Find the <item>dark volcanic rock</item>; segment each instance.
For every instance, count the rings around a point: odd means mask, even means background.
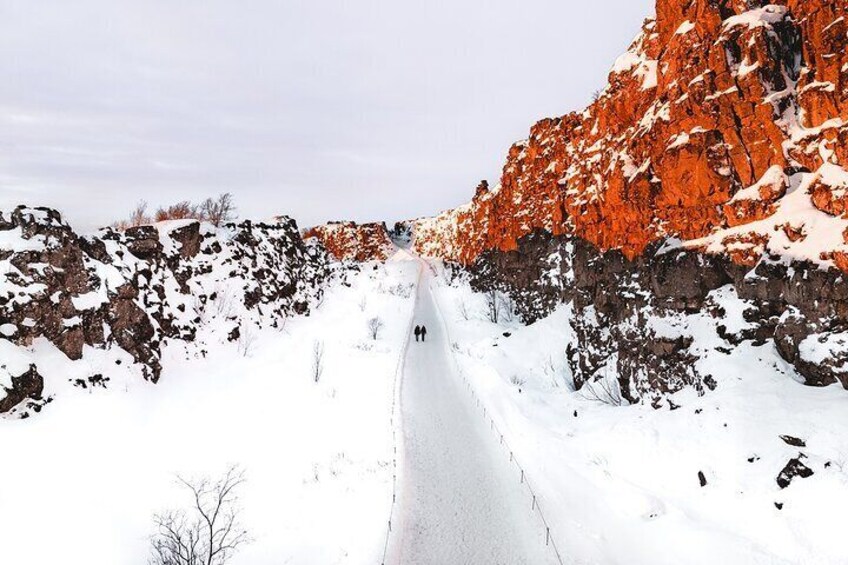
[[[815,473],[801,461],[806,457],[802,454],[799,454],[798,457],[791,459],[781,471],[775,480],[781,489],[787,488],[791,483],[795,477],[806,478],[811,476]]]
[[[24,373],[16,377],[12,377],[12,387],[4,389],[5,397],[0,397],[0,413],[7,412],[26,399],[40,400],[43,390],[44,384],[43,379],[37,370],[35,365],[30,365],[29,369]]]
[[[171,238],[180,244],[180,256],[184,259],[190,259],[196,256],[200,251],[203,238],[200,232],[200,222],[192,222],[184,226],[174,229],[169,234]]]
[[[194,222],[171,222],[131,228],[122,233],[108,228],[93,236],[78,237],[54,209],[18,207],[7,215],[0,212],[0,230],[12,244],[0,252],[0,260],[9,265],[1,274],[6,292],[0,291],[0,325],[5,327],[0,339],[10,342],[34,361],[30,373],[12,377],[13,388],[0,392],[0,414],[29,398],[39,397],[48,385],[38,373],[38,359],[26,352],[36,338],[45,338],[72,360],[82,360],[86,346],[102,349],[121,349],[130,355],[144,377],[155,382],[161,377],[161,347],[170,340],[194,343],[200,327],[216,318],[231,326],[249,317],[255,325],[279,327],[288,316],[307,313],[333,272],[326,252],[321,246],[304,242],[294,221],[284,217],[274,224],[244,222],[217,230]],[[92,375],[81,382],[105,384],[110,380],[92,365]]]
[[[806,447],[805,441],[799,438],[787,435],[781,435],[780,438],[783,441],[788,445],[796,447]]]
[[[154,226],[138,226],[136,227],[128,228],[125,232],[127,247],[131,253],[140,259],[147,260],[152,260],[157,258],[161,255],[163,248],[159,238],[159,232]]]
[[[848,347],[837,348],[824,360],[804,358],[801,351],[804,340],[815,339],[824,342],[848,330],[848,282],[840,271],[821,269],[809,263],[785,265],[764,261],[752,269],[734,263],[728,258],[675,247],[670,241],[651,245],[645,253],[629,261],[619,250],[603,252],[584,240],[538,231],[519,240],[516,251],[486,250],[470,268],[472,286],[480,292],[495,288],[512,296],[521,319],[529,324],[549,314],[559,303],[570,303],[573,307],[572,327],[575,338],[566,353],[577,389],[605,374],[616,374],[623,397],[630,402],[648,401],[655,406],[663,405],[663,396],[691,387],[702,393],[717,386],[713,375],[700,375],[694,366],[698,356],[689,350],[693,342],[684,336],[662,337],[646,327],[649,319],[708,313],[715,321],[716,333],[734,347],[746,339],[761,345],[772,339],[780,355],[796,369],[809,385],[822,386],[840,382],[848,389]],[[748,302],[744,314],[748,326],[732,334],[722,322],[725,312],[709,300],[712,293],[726,287]]]

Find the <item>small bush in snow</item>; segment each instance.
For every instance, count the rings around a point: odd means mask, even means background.
[[[493,288],[485,293],[486,306],[487,310],[487,316],[490,322],[498,324],[500,321],[511,322],[515,319],[515,306],[512,297]]]
[[[514,375],[510,377],[510,382],[515,386],[519,388],[521,388],[525,385],[526,381],[526,380],[521,378],[516,375]]]
[[[193,481],[178,478],[179,483],[187,490],[191,497],[191,504],[185,509],[172,510],[153,516],[156,530],[151,539],[151,550],[150,565],[224,565],[229,562],[237,550],[249,541],[249,536],[239,522],[240,511],[237,492],[244,482],[244,474],[236,467],[231,467],[222,478],[213,482],[208,479]]]
[[[167,207],[160,207],[156,212],[153,219],[157,222],[169,220],[194,219],[199,219],[199,207],[188,201],[183,201]]]
[[[587,381],[581,389],[583,396],[588,399],[612,406],[620,406],[624,405],[625,401],[622,396],[619,384],[614,375],[610,374],[609,368],[605,368],[602,374],[594,378]]]
[[[381,283],[378,289],[381,293],[384,293],[402,298],[409,298],[412,294],[414,288],[414,284],[405,284],[399,283],[387,286],[385,286]]]
[[[254,330],[247,323],[243,323],[240,328],[238,342],[238,352],[244,357],[248,357],[252,352],[255,345],[257,336]]]
[[[321,341],[315,341],[313,347],[312,370],[312,374],[314,382],[318,383],[324,371],[324,364],[323,360],[324,356],[324,343]]]
[[[117,229],[122,231],[128,228],[169,220],[192,219],[209,222],[217,227],[237,219],[236,208],[232,193],[224,193],[215,198],[208,198],[199,204],[195,204],[189,201],[182,201],[172,205],[158,208],[152,216],[147,213],[147,205],[146,201],[140,201],[130,215],[129,219],[116,222],[113,226]]]
[[[367,324],[369,335],[372,340],[377,340],[380,332],[384,326],[383,321],[379,317],[375,317],[368,320]]]
[[[497,290],[493,288],[486,293],[485,297],[486,299],[487,313],[489,321],[493,323],[498,323],[500,318],[501,304],[502,304]]]
[[[468,310],[467,305],[464,299],[459,299],[458,310],[462,319],[467,321],[471,318]]]
[[[515,318],[515,306],[513,301],[511,297],[505,293],[500,296],[500,304],[501,318],[506,322],[513,322]]]
[[[554,388],[559,388],[560,384],[558,380],[562,379],[568,389],[574,391],[573,384],[569,383],[568,379],[562,375],[564,369],[558,367],[554,359],[554,357],[549,355],[543,367],[544,372],[548,379],[549,377]]]

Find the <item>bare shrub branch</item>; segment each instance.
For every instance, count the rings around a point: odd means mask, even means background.
[[[485,296],[486,300],[488,319],[493,323],[499,323],[500,315],[502,304],[497,290],[493,288],[488,291]]]
[[[369,334],[372,340],[377,340],[380,332],[384,325],[383,321],[379,317],[375,317],[368,320],[367,325]]]
[[[249,542],[249,536],[239,522],[239,509],[237,491],[245,481],[243,472],[238,467],[230,467],[222,478],[213,482],[207,478],[196,481],[190,481],[178,476],[178,481],[191,495],[192,503],[188,509],[167,511],[154,516],[156,531],[151,538],[151,550],[150,565],[224,565],[228,563],[239,547]]]
[[[224,193],[215,198],[207,198],[200,206],[201,213],[203,214],[205,220],[218,227],[235,220],[237,217],[233,194],[229,193]]]
[[[114,228],[122,231],[128,228],[170,220],[194,219],[200,221],[207,221],[218,227],[235,220],[237,216],[233,195],[229,193],[224,193],[215,198],[209,198],[198,204],[185,200],[166,207],[160,206],[152,216],[148,214],[148,204],[144,201],[140,201],[132,212],[127,220],[121,220],[112,224]]]
[[[468,321],[470,318],[470,316],[466,302],[461,298],[459,301],[459,312],[463,320]]]
[[[257,339],[257,334],[247,322],[243,322],[239,328],[238,349],[239,353],[244,357],[248,357],[252,352]]]
[[[318,383],[324,371],[324,343],[321,341],[315,341],[313,346],[312,373],[314,382]]]
[[[195,219],[200,220],[204,219],[200,211],[198,206],[193,204],[189,201],[182,201],[170,206],[166,208],[162,207],[158,208],[154,216],[155,221],[177,220],[186,219]]]
[[[622,406],[624,402],[618,381],[612,373],[607,364],[604,368],[601,375],[587,381],[581,389],[584,398],[612,406]]]
[[[151,219],[147,213],[147,202],[142,200],[138,202],[135,208],[131,213],[128,222],[128,227],[135,227],[152,223]]]

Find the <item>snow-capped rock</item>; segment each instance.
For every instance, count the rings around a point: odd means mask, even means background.
[[[537,122],[526,139],[511,146],[498,187],[479,186],[471,202],[437,216],[413,221],[413,246],[419,253],[468,266],[478,291],[498,288],[511,294],[526,321],[534,321],[562,302],[573,304],[574,341],[568,355],[576,386],[614,371],[628,400],[662,405],[664,396],[686,386],[708,391],[715,379],[697,368],[703,354],[689,325],[709,322],[719,348],[732,348],[741,341],[771,342],[807,384],[820,386],[838,382],[848,387],[834,340],[848,327],[848,293],[843,290],[848,269],[848,97],[848,39],[845,1],[732,2],[657,0],[657,18],[646,21],[627,53],[615,61],[607,86],[585,111]],[[715,301],[717,291],[742,307],[747,326],[730,332],[725,305]],[[682,328],[668,336],[657,329],[669,325]],[[823,344],[813,355],[811,341]]]
[[[48,356],[34,354],[33,349],[45,345],[57,348],[68,362],[83,360],[91,349],[128,353],[135,372],[154,383],[160,377],[162,349],[170,342],[182,343],[188,354],[204,354],[206,346],[227,339],[238,340],[250,325],[280,327],[288,316],[307,313],[311,304],[320,298],[333,269],[322,246],[304,242],[294,221],[285,217],[272,224],[243,222],[219,228],[189,220],[168,222],[131,228],[122,233],[108,228],[90,236],[79,237],[54,209],[20,207],[0,216],[0,342],[27,361],[10,363],[6,354],[0,364],[0,412],[5,412],[29,398],[27,406],[38,407],[49,399],[52,383],[41,366]],[[91,378],[100,376],[108,367],[89,361]],[[121,358],[109,359],[109,363],[122,364]]]

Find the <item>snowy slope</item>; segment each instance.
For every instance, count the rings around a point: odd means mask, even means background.
[[[384,265],[366,264],[345,283],[331,286],[325,299],[309,316],[290,317],[285,325],[256,327],[249,351],[238,342],[221,342],[201,356],[186,358],[184,342],[172,341],[162,352],[163,379],[155,386],[139,378],[106,388],[72,388],[34,418],[2,421],[0,443],[8,457],[0,467],[0,526],[3,562],[19,565],[69,564],[102,565],[146,563],[153,513],[185,502],[174,476],[216,475],[233,462],[245,469],[247,481],[242,492],[243,522],[254,540],[233,558],[232,565],[343,563],[371,565],[382,555],[386,521],[391,504],[392,448],[390,418],[395,370],[411,315],[418,264],[410,261],[394,261]],[[316,341],[325,344],[325,369],[318,383],[312,378],[312,351]],[[378,316],[385,324],[376,341],[368,337],[367,320]],[[34,352],[40,363],[55,354],[46,350]],[[88,350],[81,363],[98,363]]]
[[[848,562],[848,551],[841,541],[841,519],[848,504],[848,425],[843,388],[837,384],[822,388],[803,387],[801,377],[778,355],[772,342],[756,345],[750,340],[732,347],[719,337],[718,324],[744,325],[743,304],[729,286],[715,291],[710,297],[729,314],[718,321],[707,313],[645,319],[651,329],[672,336],[684,331],[694,336],[693,350],[701,353],[695,363],[718,380],[716,389],[700,397],[691,387],[669,396],[673,409],[656,410],[644,404],[618,407],[599,401],[604,392],[575,391],[564,353],[571,340],[572,307],[564,304],[549,317],[527,327],[515,321],[496,324],[487,321],[485,296],[473,293],[460,279],[449,285],[443,279],[435,292],[450,329],[457,360],[526,469],[549,513],[554,536],[573,562],[616,564],[749,563],[834,564]],[[809,478],[794,477],[785,489],[776,482],[784,467],[795,457],[815,473]],[[702,488],[699,471],[707,482]]]

